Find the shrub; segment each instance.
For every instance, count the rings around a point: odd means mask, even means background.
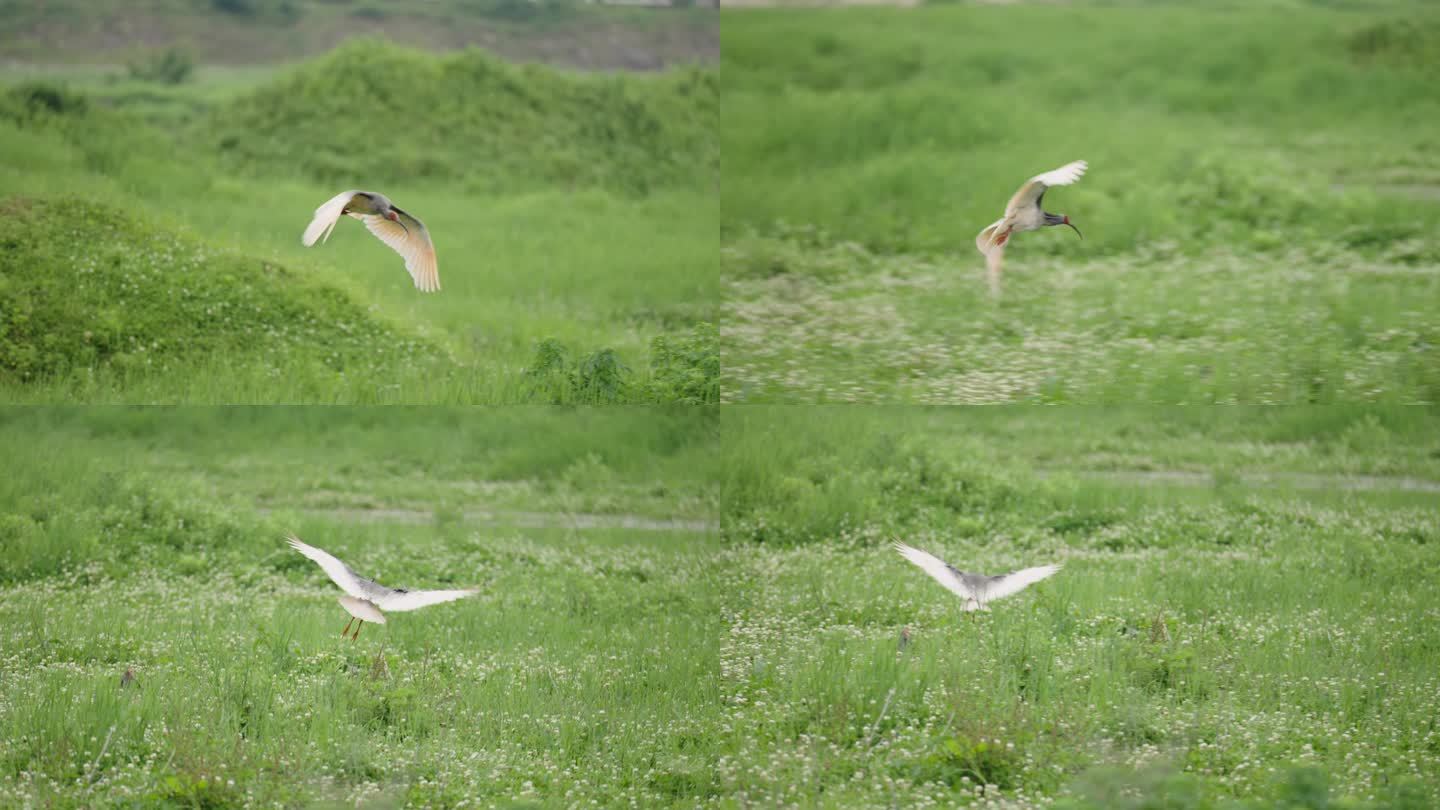
[[[718,347],[718,331],[712,323],[701,323],[687,336],[657,336],[652,340],[650,365],[651,375],[649,399],[659,402],[676,402],[688,404],[719,403],[721,362]]]
[[[173,85],[184,83],[190,79],[195,67],[195,58],[192,52],[187,48],[173,46],[168,48],[147,52],[127,62],[127,68],[130,76],[135,79]]]
[[[523,371],[528,387],[527,395],[532,398],[553,403],[612,404],[626,399],[630,390],[629,369],[612,349],[602,349],[573,361],[570,350],[553,338],[537,344],[534,361]]]
[[[87,97],[62,86],[40,81],[20,83],[12,87],[0,99],[0,116],[21,122],[38,117],[50,115],[57,116],[84,115],[89,109]]]

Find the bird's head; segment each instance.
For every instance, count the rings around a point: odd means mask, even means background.
[[[408,228],[400,218],[394,208],[387,208],[383,214],[384,218],[401,225],[402,229],[409,233]]]
[[[1047,225],[1053,226],[1058,225],[1064,225],[1070,227],[1083,239],[1083,234],[1070,221],[1068,216],[1059,214],[1051,214],[1047,212],[1044,214]]]

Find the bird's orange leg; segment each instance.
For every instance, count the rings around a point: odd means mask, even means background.
[[[351,625],[354,621],[353,615],[350,620],[347,624],[344,630],[342,630],[342,639],[348,634]]]
[[[364,621],[360,620],[351,638],[353,642],[353,640],[358,639],[358,635],[362,626],[363,628]]]

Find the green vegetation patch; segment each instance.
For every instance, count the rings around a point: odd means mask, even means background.
[[[715,73],[694,69],[653,77],[579,75],[535,65],[512,65],[476,49],[438,58],[370,39],[350,42],[332,53],[216,110],[207,126],[209,136],[233,161],[270,173],[297,172],[320,181],[340,183],[433,180],[453,183],[462,178],[472,189],[489,193],[548,185],[577,187],[596,186],[633,194],[668,186],[713,188],[718,170],[718,81]]]
[[[0,417],[0,679],[0,805],[69,808],[377,805],[455,807],[465,801],[504,806],[564,803],[688,808],[713,792],[706,750],[722,704],[715,685],[720,624],[709,533],[695,528],[602,528],[565,513],[607,501],[616,514],[648,503],[655,517],[705,518],[713,410],[694,408],[264,408],[7,408]],[[406,614],[342,642],[338,590],[315,564],[285,546],[287,530],[335,554],[365,573],[397,587],[479,587],[471,600]],[[433,520],[395,521],[363,501],[399,492],[435,513]],[[354,508],[324,513],[302,508],[321,489]],[[461,509],[511,511],[509,523],[456,518]]]
[[[1440,427],[1433,411],[1405,406],[1320,406],[1297,408],[1192,406],[1165,408],[1074,406],[1055,411],[1038,406],[997,409],[936,409],[907,406],[750,406],[726,410],[723,452],[723,533],[728,540],[787,546],[815,543],[870,544],[890,533],[926,534],[988,546],[1017,535],[1106,549],[1213,547],[1242,542],[1262,512],[1242,502],[1254,494],[1273,498],[1267,511],[1293,522],[1296,508],[1276,505],[1281,496],[1307,500],[1371,500],[1398,506],[1434,502],[1440,494]],[[1378,521],[1365,530],[1378,540],[1410,539],[1422,544],[1440,541],[1440,529],[1428,529],[1416,537]]]
[[[1250,403],[1364,401],[1434,402],[1440,395],[1434,304],[1440,297],[1440,172],[1434,66],[1439,18],[1415,5],[1407,18],[1375,7],[1284,9],[1258,2],[1220,12],[1194,4],[1134,3],[1124,12],[1087,3],[935,6],[899,13],[889,9],[775,10],[726,14],[722,142],[727,164],[722,196],[725,401],[989,403],[1015,402]],[[1046,193],[1044,208],[1071,217],[1084,237],[1059,227],[1023,235],[1006,245],[1000,300],[990,297],[974,235],[1003,214],[1007,200],[1029,177],[1081,158],[1090,164],[1081,182]]]
[[[102,366],[129,373],[170,370],[222,356],[239,363],[278,368],[291,363],[342,372],[354,368],[374,369],[397,363],[444,359],[440,349],[373,317],[341,291],[311,282],[282,266],[219,249],[123,210],[77,198],[8,198],[0,207],[0,378],[24,382]]]
[[[1011,256],[999,302],[988,296],[980,255],[885,255],[848,243],[821,245],[815,239],[750,237],[733,241],[723,254],[726,308],[721,331],[726,402],[794,401],[946,404],[1020,402],[1071,403],[1131,403],[1434,402],[1440,399],[1440,325],[1433,313],[1440,289],[1440,240],[1399,240],[1372,256],[1359,249],[1297,249],[1281,255],[1220,250],[1196,257],[1161,248],[1108,257],[1021,257],[1022,246]],[[1031,236],[1036,243],[1061,243],[1064,235],[1049,233]]]
[[[1373,24],[1353,33],[1348,43],[1353,56],[1363,64],[1378,63],[1440,71],[1440,20],[1410,19],[1398,19]]]
[[[1433,87],[1440,17],[1419,10],[1405,19],[1386,11],[1281,10],[1252,5],[1227,11],[1172,7],[1127,10],[1024,4],[1002,8],[943,6],[896,14],[885,9],[845,9],[819,16],[797,9],[728,14],[721,35],[726,60],[722,142],[727,161],[723,216],[727,234],[784,222],[818,226],[884,251],[943,250],[974,255],[973,235],[1002,214],[1007,198],[1026,178],[1079,158],[1091,163],[1081,183],[1046,196],[1046,209],[1071,215],[1085,234],[1084,242],[1029,236],[1011,246],[1013,256],[1059,253],[1069,256],[1126,251],[1164,241],[1190,250],[1224,244],[1260,248],[1343,240],[1354,230],[1384,230],[1386,243],[1433,233],[1440,219],[1433,195],[1436,170],[1433,123],[1440,115]]]
[[[1319,473],[1337,463],[1382,470],[1408,454],[1393,448],[1412,442],[1433,453],[1434,416],[1416,409],[1155,409],[771,408],[727,408],[722,500],[728,548],[719,572],[727,631],[719,649],[727,733],[716,737],[720,791],[758,804],[828,807],[947,806],[1027,808],[1420,808],[1440,799],[1436,606],[1440,590],[1434,458],[1414,453],[1432,488],[1417,493],[1401,480],[1356,484]],[[1064,570],[979,614],[964,614],[959,599],[887,548],[894,535],[967,571],[994,573],[1059,561]],[[1146,476],[1084,481],[1080,468],[1122,453],[1153,459],[1185,446],[1184,455],[1218,466],[1211,483],[1176,487],[1162,466]],[[1309,493],[1250,483],[1249,465],[1328,479]],[[1067,463],[1077,466],[1064,476],[1047,475],[1039,466]]]

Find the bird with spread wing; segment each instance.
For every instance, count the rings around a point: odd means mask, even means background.
[[[994,576],[965,572],[924,551],[912,547],[896,540],[893,546],[896,551],[946,588],[964,600],[966,611],[989,611],[988,602],[1012,595],[1035,583],[1048,578],[1060,570],[1061,565],[1056,564],[1027,568],[1007,574]]]
[[[1053,186],[1069,185],[1078,181],[1088,168],[1086,161],[1080,160],[1031,178],[1013,196],[1008,204],[1003,217],[981,231],[976,238],[977,249],[986,257],[991,291],[994,295],[999,293],[999,277],[1005,248],[1014,233],[1037,230],[1042,227],[1061,225],[1069,226],[1084,238],[1066,215],[1049,213],[1043,210],[1042,203],[1046,191]]]
[[[303,244],[307,247],[326,241],[342,215],[347,215],[362,221],[369,231],[402,257],[416,287],[425,292],[439,291],[438,267],[434,246],[427,229],[420,220],[394,205],[387,197],[380,193],[360,190],[347,190],[335,196],[317,208],[302,237]]]
[[[347,594],[337,600],[352,617],[342,632],[343,639],[349,631],[351,623],[359,619],[351,639],[358,638],[358,633],[366,620],[385,625],[386,619],[382,611],[408,611],[431,605],[452,601],[474,595],[477,589],[448,590],[411,590],[387,587],[361,576],[337,558],[318,548],[308,545],[292,535],[287,538],[290,547],[316,562],[329,577]]]

